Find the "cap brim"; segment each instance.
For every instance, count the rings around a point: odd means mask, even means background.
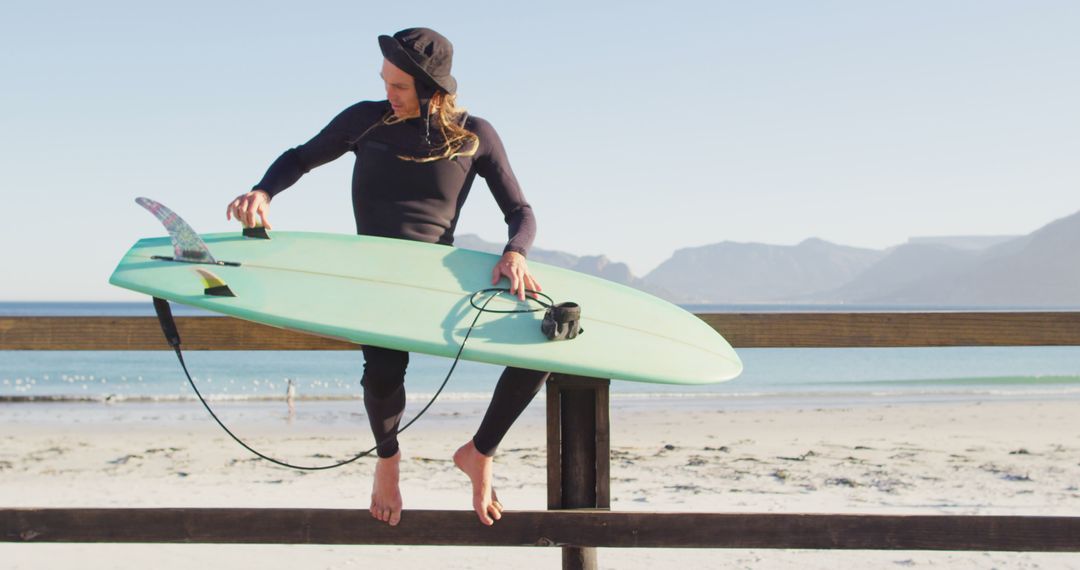
[[[392,36],[380,35],[378,39],[381,51],[385,59],[413,77],[452,94],[456,92],[456,79],[449,75],[441,81],[437,80],[426,72],[408,53],[406,49]]]

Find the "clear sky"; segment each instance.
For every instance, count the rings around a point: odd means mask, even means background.
[[[5,249],[0,300],[137,300],[143,297],[106,284],[114,265],[135,239],[164,233],[155,219],[132,202],[143,194],[172,207],[202,232],[231,230],[223,215],[228,201],[251,187],[281,151],[306,141],[340,110],[361,99],[383,99],[377,35],[415,26],[434,27],[453,41],[460,103],[496,126],[539,223],[536,246],[584,255],[603,253],[642,276],[678,249],[729,240],[793,244],[811,236],[849,245],[884,248],[916,235],[1021,234],[1080,209],[1080,1],[1004,1],[520,2],[36,2],[6,1],[0,23],[0,236]],[[348,155],[309,174],[275,200],[270,215],[276,229],[353,232],[349,187],[352,159]],[[479,178],[457,228],[495,242],[506,239],[506,224]]]

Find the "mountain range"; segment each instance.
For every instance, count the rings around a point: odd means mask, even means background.
[[[646,275],[637,278],[625,263],[615,262],[603,255],[582,256],[535,248],[530,251],[529,259],[579,271],[638,288],[679,304],[822,304],[1021,307],[1080,307],[1080,211],[1023,236],[948,236],[911,238],[908,242],[881,250],[853,247],[811,238],[792,246],[727,241],[681,249]],[[499,254],[503,245],[485,241],[474,235],[461,235],[454,245]]]

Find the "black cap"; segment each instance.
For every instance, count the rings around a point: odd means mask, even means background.
[[[381,50],[385,58],[399,68],[430,87],[437,88],[452,94],[456,93],[457,84],[456,79],[450,74],[452,62],[453,48],[449,40],[433,30],[426,28],[410,28],[398,32],[392,36],[382,35],[378,38]]]

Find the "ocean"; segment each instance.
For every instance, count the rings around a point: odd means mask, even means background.
[[[912,401],[973,401],[996,399],[1080,398],[1080,347],[953,347],[930,348],[739,349],[746,371],[736,380],[708,386],[672,386],[612,380],[612,401],[635,406],[662,406],[705,399],[731,408],[821,405],[876,405]],[[172,352],[58,351],[0,351],[0,402],[15,404],[36,402],[143,403],[189,402],[196,399]],[[362,354],[358,351],[187,351],[184,356],[203,394],[212,402],[282,402],[289,378],[295,383],[297,402],[352,402],[361,397]],[[0,303],[0,316],[152,316],[151,303]],[[502,368],[461,361],[441,397],[441,401],[486,402]],[[426,402],[443,382],[452,360],[413,353],[406,382],[410,402]],[[689,306],[695,312],[763,310],[781,311],[828,310],[821,307],[773,306],[769,307]],[[178,305],[173,309],[177,315],[208,314]]]

